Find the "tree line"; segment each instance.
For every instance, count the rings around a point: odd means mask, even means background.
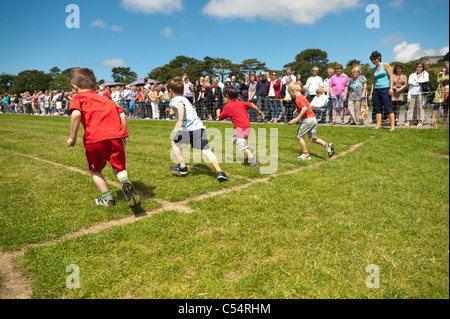
[[[182,55],[176,57],[163,66],[157,67],[148,73],[148,77],[163,83],[174,77],[186,74],[194,80],[207,75],[211,78],[218,76],[224,81],[226,77],[235,76],[239,79],[243,79],[251,71],[256,71],[257,75],[261,71],[277,72],[280,76],[284,76],[286,68],[291,68],[295,74],[300,73],[305,80],[311,75],[312,68],[316,66],[320,68],[319,75],[323,78],[327,78],[327,68],[335,69],[338,62],[329,62],[328,53],[319,49],[308,49],[297,54],[294,61],[285,65],[283,70],[268,69],[266,63],[254,58],[246,59],[240,63],[236,63],[224,58],[215,58],[207,56],[200,60]],[[20,94],[26,91],[43,90],[71,90],[70,77],[71,68],[61,71],[58,67],[54,67],[47,72],[34,70],[25,70],[16,75],[0,73],[0,93]],[[139,76],[129,67],[116,67],[111,69],[113,81],[128,84],[137,80]],[[345,64],[341,62],[345,68],[344,73],[350,76],[352,68],[357,64],[362,65],[362,72],[368,79],[370,85],[372,80],[370,75],[373,67],[368,63],[362,64],[360,60],[352,59]],[[394,62],[390,65],[400,64],[404,65],[404,74],[408,76],[415,71],[415,60],[407,63]],[[437,81],[435,72],[430,70],[430,78],[433,88],[437,89]],[[102,84],[106,81],[101,79],[98,84]],[[448,62],[448,52],[444,59]]]

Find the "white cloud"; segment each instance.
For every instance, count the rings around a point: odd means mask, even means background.
[[[101,19],[97,19],[90,24],[91,27],[98,27],[102,29],[105,29],[110,30],[115,32],[119,32],[123,31],[123,27],[121,26],[114,25],[110,26],[107,24]]]
[[[174,39],[175,38],[173,34],[173,30],[172,27],[165,27],[162,31],[161,29],[161,34],[162,36],[170,39]]]
[[[405,63],[411,61],[419,59],[425,56],[442,56],[449,52],[449,46],[444,47],[439,49],[422,49],[420,43],[414,43],[408,44],[405,40],[395,46],[393,50],[394,51],[393,58],[394,61],[405,62]]]
[[[326,4],[322,1],[300,0],[280,0],[276,1],[270,0],[210,0],[203,9],[203,14],[221,19],[224,18],[240,18],[250,20],[256,18],[260,18],[275,22],[286,22],[298,24],[313,24],[318,20],[330,13],[339,13],[344,10],[354,8],[360,6],[360,0],[327,0]]]
[[[405,0],[395,0],[391,2],[387,5],[395,9],[399,9],[403,8],[405,4],[404,1]]]
[[[182,4],[183,0],[121,0],[120,4],[126,11],[147,14],[152,14],[159,13],[170,14],[177,11],[180,11],[184,8]]]
[[[109,68],[116,67],[126,67],[127,64],[126,63],[123,59],[107,59],[103,61],[98,64],[105,67],[111,67]]]
[[[396,45],[401,43],[405,41],[404,37],[399,33],[395,33],[382,39],[381,41],[381,45],[385,47],[389,47],[391,44]]]

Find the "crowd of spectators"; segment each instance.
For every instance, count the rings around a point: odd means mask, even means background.
[[[328,77],[324,79],[318,75],[320,68],[314,67],[311,71],[311,76],[305,79],[299,74],[294,75],[293,70],[288,68],[283,78],[276,72],[261,71],[259,78],[254,70],[239,81],[235,75],[226,79],[224,84],[218,75],[211,80],[208,75],[192,81],[187,74],[183,76],[185,86],[184,95],[195,107],[201,120],[217,121],[224,106],[222,93],[225,87],[234,86],[240,93],[240,99],[255,103],[264,114],[264,118],[258,118],[252,110],[248,111],[251,122],[284,123],[291,121],[295,113],[295,104],[287,89],[289,84],[297,82],[302,89],[302,94],[308,99],[320,122],[335,125],[339,114],[341,125],[362,125],[360,114],[362,105],[368,99],[375,99],[372,123],[386,122],[395,120],[395,126],[399,125],[401,106],[406,108],[405,126],[410,126],[413,121],[418,122],[417,126],[423,126],[425,121],[424,108],[426,101],[426,87],[422,84],[429,82],[428,63],[420,62],[416,63],[416,72],[407,77],[403,72],[403,65],[396,65],[392,68],[388,65],[374,59],[376,67],[373,75],[363,75],[361,66],[357,65],[352,69],[350,77],[343,73],[344,68],[339,63],[335,69],[327,69]],[[123,108],[128,118],[161,120],[170,119],[166,112],[170,101],[164,84],[156,82],[137,86],[98,87],[98,94],[108,97]],[[40,115],[68,116],[67,111],[75,92],[55,91],[44,91],[25,92],[19,95],[0,95],[1,113],[18,113]],[[439,86],[435,92],[433,117],[430,124],[435,125],[437,114],[441,112],[445,124],[448,113],[449,70],[448,63],[438,75]],[[371,92],[367,85],[369,76],[377,77],[379,73],[383,73],[386,83],[393,80],[393,89],[386,88],[388,93],[378,96],[381,91],[376,88]],[[383,104],[386,108],[386,97],[389,101],[392,112],[378,112],[378,104]],[[349,121],[345,122],[345,115],[349,115]],[[377,85],[382,84],[379,79]],[[379,120],[376,115],[382,116]]]

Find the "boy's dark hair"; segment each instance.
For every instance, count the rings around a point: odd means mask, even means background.
[[[75,68],[71,70],[71,72],[70,81],[81,89],[95,89],[96,85],[97,85],[96,78],[94,73],[91,69],[85,68]]]
[[[184,83],[181,77],[175,77],[177,78],[170,79],[167,84],[167,86],[166,84],[167,90],[172,90],[174,94],[178,96],[182,96],[184,92]]]
[[[225,88],[223,92],[223,96],[227,96],[230,100],[237,99],[239,97],[239,93],[237,89],[236,88],[232,86],[229,86]]]

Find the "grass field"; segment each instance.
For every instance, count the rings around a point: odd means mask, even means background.
[[[17,253],[14,263],[31,287],[31,298],[191,298],[195,299],[248,298],[449,298],[449,126],[429,130],[401,129],[395,134],[356,127],[319,127],[318,136],[337,145],[337,158],[329,162],[324,148],[308,143],[314,160],[306,163],[298,161],[299,147],[296,138],[297,127],[260,125],[254,128],[278,128],[278,171],[272,175],[261,175],[241,164],[223,164],[222,168],[232,177],[230,183],[218,184],[209,164],[195,164],[188,178],[176,178],[170,172],[170,135],[174,122],[130,121],[127,155],[129,176],[143,197],[142,206],[147,215],[134,217],[116,183],[110,187],[119,205],[111,209],[93,207],[92,200],[100,195],[87,172],[81,133],[75,150],[65,146],[70,130],[70,118],[0,115],[0,190],[0,254]],[[66,288],[66,267],[73,264],[79,267],[81,288],[73,289]],[[377,265],[380,270],[380,289],[369,289],[366,284],[368,265]],[[0,297],[9,277],[5,265],[0,264]],[[230,123],[206,123],[207,128],[218,128],[224,134]],[[104,174],[110,181],[115,179],[108,167]]]

